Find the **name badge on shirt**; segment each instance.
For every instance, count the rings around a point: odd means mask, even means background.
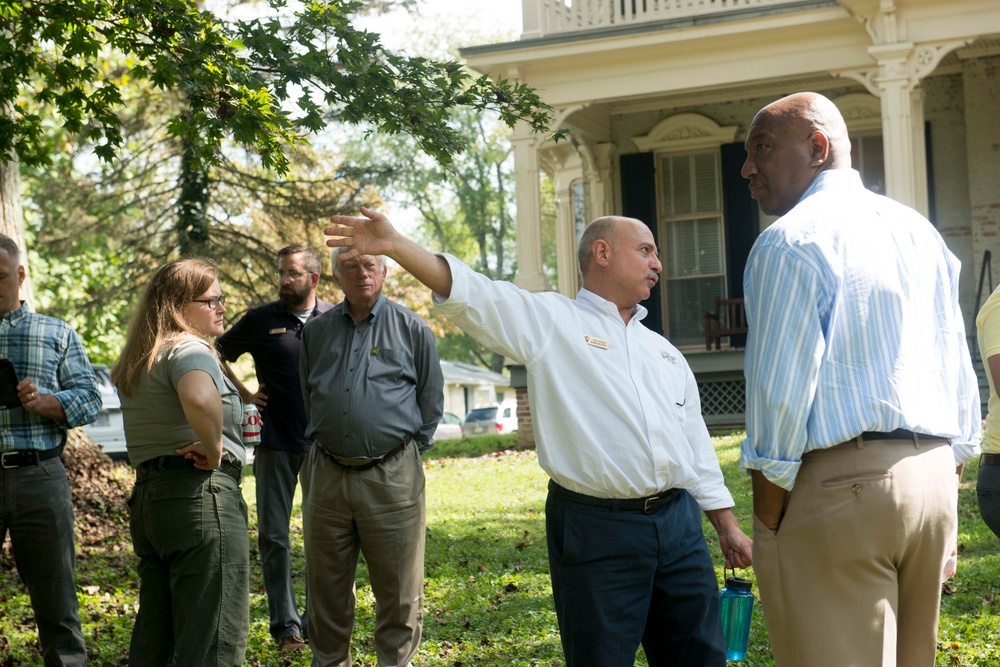
[[[606,350],[609,349],[610,343],[606,340],[590,336],[585,336],[585,340],[588,345],[602,349]]]
[[[270,329],[268,333],[272,335],[285,333],[287,329],[285,327],[282,327],[278,328],[274,328]]]

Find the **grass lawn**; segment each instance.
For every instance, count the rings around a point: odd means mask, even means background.
[[[493,452],[514,445],[512,437],[440,442],[425,458],[428,506],[424,639],[414,663],[420,667],[479,667],[563,664],[548,576],[543,517],[546,479],[533,452]],[[978,519],[974,486],[977,465],[972,463],[966,471],[960,498],[960,559],[953,593],[943,598],[938,667],[1000,665],[1000,619],[996,614],[1000,558],[1000,543]],[[128,534],[124,529],[120,541],[82,550],[78,565],[82,615],[93,666],[125,665],[138,587]],[[6,558],[0,560],[0,667],[40,664],[28,597]],[[268,615],[259,566],[251,569],[251,628],[247,665],[308,666],[308,650],[295,659],[280,656],[267,631]],[[737,467],[740,433],[714,439],[743,529],[750,532],[750,481]],[[363,564],[358,573],[358,621],[353,638],[354,665],[361,667],[376,666],[372,636],[373,599]],[[756,608],[749,655],[742,665],[757,667],[773,665],[760,612]],[[293,567],[302,606],[301,523],[297,506],[293,522]],[[247,475],[243,490],[251,509],[251,529],[255,531],[254,478]],[[709,540],[721,584],[721,560],[716,541]],[[252,561],[256,560],[256,543],[252,539]],[[706,534],[715,535],[706,521]],[[647,664],[640,654],[637,665]],[[753,580],[752,570],[742,574]]]

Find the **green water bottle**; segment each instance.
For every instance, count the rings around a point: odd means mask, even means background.
[[[722,625],[726,649],[726,659],[736,661],[743,660],[746,656],[754,601],[751,582],[745,579],[735,576],[735,570],[733,576],[727,577],[725,586],[720,593]]]

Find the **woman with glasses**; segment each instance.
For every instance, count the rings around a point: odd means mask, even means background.
[[[165,264],[153,276],[134,313],[123,351],[111,375],[121,397],[129,460],[136,471],[136,483],[130,501],[130,528],[140,576],[139,609],[131,640],[129,664],[134,666],[243,666],[249,629],[249,545],[246,507],[240,488],[240,472],[246,457],[241,438],[243,406],[235,386],[226,378],[210,340],[223,333],[225,308],[215,264],[203,259],[184,259]]]

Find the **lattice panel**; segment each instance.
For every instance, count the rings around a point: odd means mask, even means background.
[[[746,387],[743,379],[731,379],[733,380],[711,381],[698,383],[701,399],[702,414],[707,418],[711,416],[722,415],[730,416],[735,415],[741,416],[745,414],[746,404]]]

